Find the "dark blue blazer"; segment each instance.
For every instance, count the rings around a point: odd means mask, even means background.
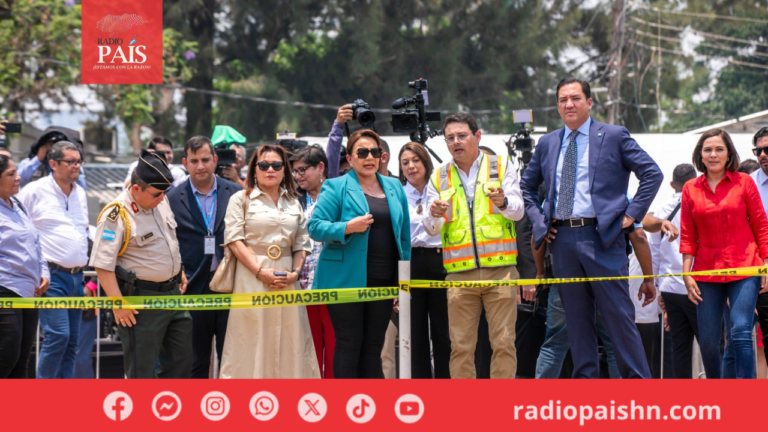
[[[167,196],[177,224],[176,231],[182,257],[182,261],[188,280],[186,294],[211,294],[208,285],[212,256],[204,254],[204,238],[207,233],[203,217],[191,188],[190,180],[189,179],[171,190]],[[242,189],[239,185],[217,176],[217,205],[213,232],[216,238],[215,253],[221,263],[224,252],[223,248],[225,224],[224,219],[227,207],[231,196]]]
[[[605,248],[609,248],[622,232],[621,225],[622,217],[626,214],[639,222],[643,219],[663,180],[663,175],[655,162],[637,143],[629,134],[626,128],[593,121],[590,126],[589,141],[589,180],[592,203],[596,213],[598,233]],[[566,128],[561,128],[542,137],[536,147],[530,163],[526,169],[520,182],[527,214],[532,224],[534,241],[537,248],[541,245],[549,228],[550,222],[556,214],[554,206],[556,169],[561,145]],[[632,202],[628,203],[627,194],[629,176],[633,171],[639,180],[639,188]],[[546,193],[543,205],[539,205],[538,187],[543,182],[546,186]]]

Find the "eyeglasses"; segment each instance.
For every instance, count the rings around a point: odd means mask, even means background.
[[[257,163],[258,168],[262,171],[268,171],[269,168],[272,167],[274,171],[279,171],[283,169],[284,165],[285,164],[281,161],[276,161],[271,163],[264,161],[262,161]]]
[[[450,144],[454,142],[462,143],[466,141],[470,136],[473,136],[470,134],[462,134],[454,137],[447,137],[443,140],[448,144]]]
[[[309,165],[303,167],[297,168],[292,171],[292,174],[295,176],[304,176],[306,172],[307,169],[317,166],[315,165]]]
[[[377,147],[372,149],[365,148],[361,148],[357,149],[356,153],[358,158],[363,159],[367,159],[370,153],[373,158],[377,159],[381,158],[383,152],[381,148]]]
[[[768,155],[768,147],[759,147],[761,148],[756,148],[752,149],[753,154],[757,157],[758,157],[762,154],[760,153],[766,153],[764,154]]]
[[[70,167],[80,166],[84,165],[84,161],[80,160],[59,159],[58,159],[55,161],[65,163]]]

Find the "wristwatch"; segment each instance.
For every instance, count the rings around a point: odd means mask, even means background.
[[[301,275],[301,272],[297,270],[294,269],[294,270],[289,271],[292,273],[296,273],[299,279],[300,279]]]
[[[505,210],[507,208],[508,204],[508,199],[505,195],[503,204],[500,208],[499,206],[499,210]]]

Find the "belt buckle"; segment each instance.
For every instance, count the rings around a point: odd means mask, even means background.
[[[272,245],[268,247],[267,251],[267,255],[270,259],[274,260],[278,260],[282,255],[282,250],[280,246],[276,245]]]
[[[583,219],[569,219],[569,225],[571,228],[582,227],[583,225]],[[574,221],[578,221],[582,223],[574,226]]]

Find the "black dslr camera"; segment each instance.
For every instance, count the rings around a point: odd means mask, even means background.
[[[220,177],[225,178],[223,174],[223,169],[237,163],[237,154],[235,150],[231,149],[227,149],[227,143],[221,143],[216,145],[215,152],[218,157],[217,167],[215,173]]]
[[[349,104],[351,109],[353,110],[353,115],[352,119],[357,120],[362,128],[375,130],[375,115],[370,108],[369,104],[361,99],[356,99],[353,103]]]

